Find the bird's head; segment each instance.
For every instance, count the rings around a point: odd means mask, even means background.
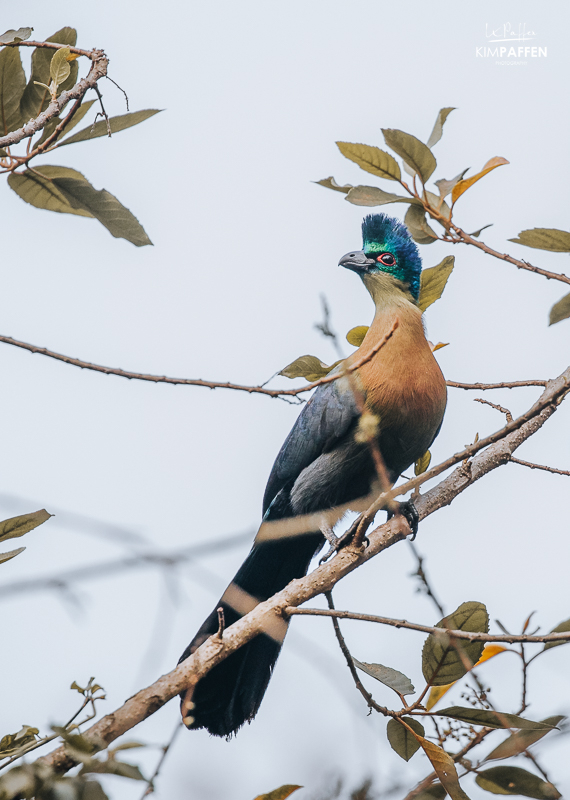
[[[407,228],[402,222],[383,213],[367,215],[362,222],[363,250],[349,252],[340,259],[339,264],[360,274],[363,279],[381,273],[388,274],[401,284],[402,289],[409,292],[417,302],[420,289],[421,261],[418,249]]]

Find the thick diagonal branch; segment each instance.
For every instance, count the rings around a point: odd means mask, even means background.
[[[341,579],[372,558],[405,538],[408,528],[401,526],[401,517],[395,517],[369,534],[369,544],[367,549],[346,547],[333,560],[317,568],[305,578],[294,580],[282,591],[257,606],[248,614],[225,630],[223,640],[212,636],[198,650],[175,669],[133,696],[121,707],[104,717],[83,733],[84,737],[100,750],[151,715],[186,688],[203,677],[215,666],[257,635],[271,630],[281,622],[289,606],[296,607],[318,595],[331,590]],[[515,430],[506,425],[504,437],[492,444],[469,462],[460,465],[436,486],[416,500],[416,507],[422,519],[450,503],[476,481],[498,467],[508,462],[513,452],[525,441],[540,429],[556,410],[570,384],[570,366],[563,374],[548,384],[540,399],[527,414],[524,422]],[[76,764],[62,745],[40,761],[62,772],[69,770]]]

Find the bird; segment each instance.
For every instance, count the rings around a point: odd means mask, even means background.
[[[426,338],[421,311],[418,305],[422,264],[419,252],[405,224],[382,213],[366,215],[362,223],[363,248],[343,255],[338,264],[358,274],[376,306],[373,320],[359,348],[336,371],[357,362],[360,366],[353,373],[363,397],[366,411],[377,420],[374,436],[391,484],[427,451],[441,428],[447,400],[446,382]],[[269,477],[263,499],[263,523],[267,523],[348,505],[370,494],[378,475],[369,444],[357,435],[361,415],[353,387],[346,372],[338,379],[319,385],[302,410],[278,454]],[[181,714],[188,729],[206,729],[214,736],[231,738],[246,721],[251,722],[259,709],[283,642],[262,633],[235,651],[181,695]],[[180,658],[179,664],[219,629],[219,607],[222,611],[226,628],[262,601],[283,589],[291,580],[305,576],[311,562],[326,541],[321,529],[301,535],[257,540],[213,612],[207,618]],[[388,341],[366,360],[390,330]]]

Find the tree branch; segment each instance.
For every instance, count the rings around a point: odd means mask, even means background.
[[[70,90],[62,92],[59,97],[48,105],[47,109],[37,117],[29,121],[22,127],[0,138],[0,149],[12,146],[40,131],[49,121],[60,113],[69,101],[81,99],[89,89],[95,87],[99,79],[107,75],[108,59],[103,50],[93,50],[92,52],[80,51],[82,55],[88,55],[93,61],[87,77],[82,79]],[[16,44],[36,45],[39,43],[21,42]],[[56,50],[62,45],[55,45]],[[69,49],[74,52],[74,47]]]
[[[294,580],[283,590],[255,607],[252,611],[225,630],[223,640],[212,636],[192,655],[173,670],[133,696],[121,707],[101,719],[81,735],[100,750],[154,713],[166,703],[205,675],[215,666],[260,633],[271,633],[282,627],[284,614],[289,607],[296,607],[318,595],[331,590],[344,577],[361,565],[405,538],[409,526],[402,526],[398,516],[369,533],[369,547],[356,549],[349,546],[338,553],[334,559],[319,567],[302,579]],[[539,430],[556,410],[558,404],[568,389],[570,366],[561,376],[548,384],[538,403],[524,416],[524,421],[514,429],[509,425],[503,429],[502,438],[476,457],[468,466],[463,465],[457,468],[436,486],[415,501],[420,520],[449,504],[477,480],[508,461],[512,453],[527,439]],[[40,761],[62,772],[69,770],[76,762],[62,745]]]
[[[210,381],[198,379],[174,378],[143,373],[136,373],[116,368],[99,365],[62,354],[6,336],[0,336],[0,342],[26,350],[34,354],[39,354],[80,368],[134,380],[141,380],[156,383],[164,383],[172,385],[186,385],[199,386],[212,389],[220,388],[268,395],[275,398],[299,395],[312,390],[323,383],[328,383],[343,376],[339,373],[326,377],[302,387],[291,389],[268,389],[261,385],[252,386],[223,382]],[[485,384],[481,383],[470,384],[447,381],[447,386],[469,390],[479,390],[505,388],[513,388],[527,386],[538,386],[543,387],[547,385],[547,381],[537,380],[531,380],[508,383]],[[380,342],[361,360],[351,365],[347,371],[352,372],[359,368],[374,356],[393,332],[392,331]]]
[[[570,285],[570,278],[564,274],[552,272],[535,266],[523,260],[519,260],[507,254],[498,252],[479,240],[468,234],[463,230],[452,222],[448,221],[449,227],[453,229],[457,238],[453,237],[448,237],[443,240],[452,244],[460,243],[469,244],[478,248],[487,254],[514,265],[518,268],[533,272],[549,279],[557,280]]]
[[[284,609],[284,613],[291,616],[298,615],[330,617],[342,619],[352,619],[383,624],[398,628],[403,628],[436,635],[446,635],[453,639],[460,639],[475,642],[532,643],[565,642],[570,641],[570,632],[554,633],[542,635],[505,635],[477,633],[424,625],[413,623],[403,620],[388,618],[375,615],[331,609],[303,608],[289,607]]]

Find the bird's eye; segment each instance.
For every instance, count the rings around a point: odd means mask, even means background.
[[[377,257],[377,261],[387,266],[392,266],[395,264],[395,260],[394,256],[390,253],[384,253]]]

